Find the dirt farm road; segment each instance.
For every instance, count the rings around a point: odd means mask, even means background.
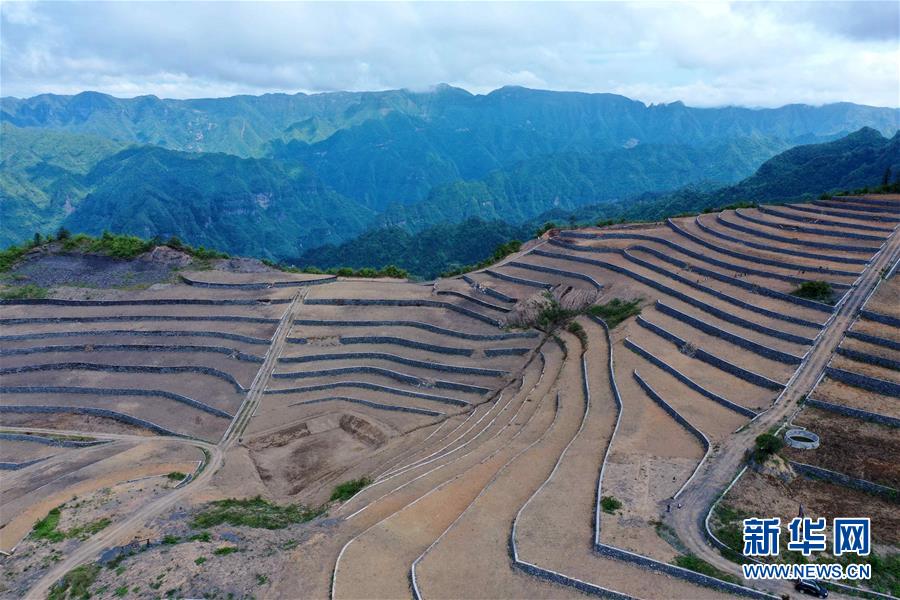
[[[730,438],[717,454],[712,455],[705,468],[685,490],[678,499],[684,506],[670,514],[667,521],[676,531],[679,537],[693,553],[724,571],[740,574],[739,568],[721,555],[707,540],[705,532],[705,520],[707,512],[720,493],[729,485],[743,463],[746,450],[752,446],[756,437],[797,410],[800,399],[811,392],[857,313],[879,280],[882,269],[894,263],[900,254],[900,237],[896,230],[868,266],[820,334],[806,357],[776,403],[746,427]],[[780,585],[766,586],[769,590],[780,594],[793,591],[792,585],[782,581]]]
[[[191,440],[197,446],[206,449],[210,456],[202,472],[189,484],[174,490],[160,499],[141,508],[126,519],[107,528],[86,542],[67,558],[53,566],[29,591],[26,597],[30,600],[44,600],[53,585],[69,571],[81,564],[92,560],[104,550],[115,545],[130,542],[133,538],[133,533],[141,528],[147,522],[208,483],[212,477],[223,465],[226,452],[242,434],[257,407],[268,384],[292,324],[296,305],[305,295],[308,289],[302,288],[294,298],[282,317],[262,364],[248,391],[244,401],[218,444],[214,445],[199,441]]]

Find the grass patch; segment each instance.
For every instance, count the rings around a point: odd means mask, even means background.
[[[196,565],[201,565],[206,562],[207,559],[204,557],[199,557],[194,561]]]
[[[196,542],[210,542],[211,538],[210,534],[207,532],[200,532],[202,533],[195,534],[189,537],[187,541]]]
[[[300,504],[282,506],[268,501],[259,496],[248,499],[229,499],[214,501],[208,504],[206,509],[199,512],[195,517],[192,526],[196,528],[207,528],[222,524],[268,529],[280,529],[290,525],[309,521],[325,512],[325,507],[307,507]]]
[[[238,547],[234,546],[224,546],[214,550],[213,554],[217,556],[222,556],[231,554],[239,551]]]
[[[76,537],[82,540],[86,540],[93,535],[104,529],[111,524],[111,520],[107,518],[103,518],[72,529],[65,531],[65,537],[70,538],[74,538]]]
[[[588,313],[593,316],[603,319],[609,328],[613,329],[618,325],[630,317],[639,315],[641,311],[641,299],[626,301],[615,298],[604,304],[597,304],[588,308]]]
[[[180,543],[181,539],[179,536],[171,535],[167,535],[162,538],[162,544],[167,545],[175,545]]]
[[[369,485],[372,481],[369,477],[363,477],[358,479],[347,481],[335,486],[330,497],[330,501],[346,501],[365,487]]]
[[[828,282],[822,281],[804,281],[796,288],[789,293],[793,296],[829,304],[833,304],[834,300],[833,296],[834,294],[832,286]]]
[[[175,481],[179,481],[184,480],[187,476],[186,474],[178,471],[169,472],[166,477],[170,480]]]
[[[33,527],[31,534],[32,539],[47,540],[51,542],[58,542],[65,539],[65,534],[57,529],[61,515],[61,509],[58,507],[53,509],[42,519],[37,522]]]
[[[577,337],[580,341],[584,349],[588,348],[588,337],[586,332],[581,324],[576,321],[571,321],[567,327],[567,331],[568,331]]]
[[[612,496],[603,496],[601,499],[601,507],[603,511],[609,514],[613,514],[623,506],[622,502]]]
[[[255,577],[258,585],[263,585],[267,583],[268,582],[268,578],[269,577],[264,574],[257,573]]]
[[[737,578],[717,568],[693,554],[679,555],[674,559],[673,564],[680,567],[718,579],[734,583],[739,583]]]
[[[18,286],[8,286],[0,292],[0,299],[9,300],[34,299],[43,299],[47,297],[49,289],[32,284]]]
[[[127,585],[123,586],[119,586],[114,592],[115,597],[125,597],[128,593],[129,589]]]
[[[48,595],[48,600],[87,599],[91,597],[90,588],[96,580],[101,570],[99,565],[92,563],[79,566],[71,570],[62,578],[60,582],[51,589]]]

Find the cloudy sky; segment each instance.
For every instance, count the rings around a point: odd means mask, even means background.
[[[480,94],[505,85],[564,90],[615,92],[649,103],[680,101],[696,106],[740,105],[775,106],[795,102],[815,104],[842,101],[900,107],[900,2],[677,3],[477,3],[326,3],[6,2],[1,3],[0,95],[24,97],[46,92],[69,94],[92,89],[124,97],[146,94],[178,98],[223,96],[244,93],[425,88],[443,81]]]

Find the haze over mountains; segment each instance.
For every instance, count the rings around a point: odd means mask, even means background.
[[[163,100],[150,96],[123,100],[91,91],[73,96],[42,95],[27,99],[0,99],[3,144],[0,174],[0,244],[13,243],[64,225],[74,231],[98,233],[105,229],[148,237],[177,235],[190,244],[279,260],[294,260],[326,244],[338,244],[386,226],[410,235],[475,219],[502,221],[514,228],[554,212],[656,207],[691,203],[682,188],[708,192],[743,181],[774,155],[799,145],[829,142],[868,127],[849,143],[856,149],[840,161],[825,159],[835,175],[815,175],[809,149],[785,155],[792,168],[777,162],[729,191],[693,198],[705,202],[737,195],[751,199],[771,199],[766,194],[810,194],[808,175],[825,191],[856,183],[879,184],[885,165],[897,165],[897,139],[886,141],[900,129],[900,110],[843,103],[820,106],[791,105],[775,109],[692,108],[679,103],[648,106],[618,95],[539,91],[509,86],[481,96],[444,85],[427,92],[395,91],[253,96],[192,100]],[[765,186],[772,178],[780,179],[778,193]],[[845,146],[823,150],[845,156]]]

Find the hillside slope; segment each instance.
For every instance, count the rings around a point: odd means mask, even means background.
[[[201,245],[230,252],[274,259],[297,255],[310,247],[341,241],[364,231],[373,215],[365,208],[323,186],[315,176],[303,168],[265,159],[245,159],[223,154],[202,154],[175,152],[153,147],[142,147],[123,151],[98,163],[83,180],[91,190],[79,208],[63,222],[73,231],[97,234],[105,230],[149,238],[177,236],[191,245]]]

